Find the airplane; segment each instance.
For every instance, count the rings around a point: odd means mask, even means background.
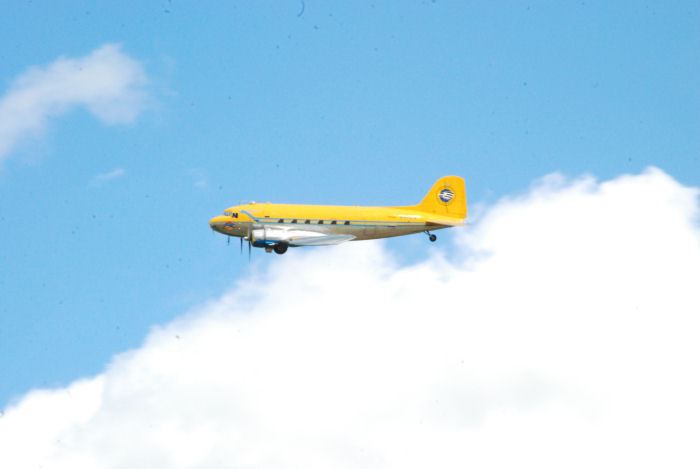
[[[264,248],[266,252],[285,253],[289,247],[334,245],[344,242],[392,237],[425,232],[433,243],[437,236],[430,231],[464,225],[467,212],[465,185],[464,180],[457,176],[445,176],[438,180],[419,204],[411,206],[389,207],[338,206],[277,204],[252,202],[227,208],[222,215],[213,217],[209,223],[211,229],[230,237],[239,237],[242,249],[244,239],[248,244],[248,251],[250,256],[251,247]]]

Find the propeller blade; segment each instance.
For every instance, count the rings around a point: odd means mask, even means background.
[[[240,237],[240,252],[242,255],[243,245],[243,237]]]
[[[248,227],[247,231],[248,249],[248,259],[250,263],[251,257],[251,249],[252,245],[251,236],[251,228],[249,224]]]

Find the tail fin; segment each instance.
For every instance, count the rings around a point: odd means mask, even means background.
[[[465,182],[461,177],[455,176],[445,176],[438,180],[424,198],[418,205],[413,207],[417,210],[463,219],[467,217],[467,208],[465,186]]]

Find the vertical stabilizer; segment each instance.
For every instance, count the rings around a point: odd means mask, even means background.
[[[467,218],[467,208],[465,186],[465,182],[461,177],[455,176],[445,176],[438,180],[424,198],[418,205],[413,207],[418,210],[461,219]]]

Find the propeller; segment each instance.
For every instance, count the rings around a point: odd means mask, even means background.
[[[251,247],[252,243],[251,238],[251,229],[249,224],[248,227],[247,233],[248,247],[248,259],[250,263],[251,255]]]

